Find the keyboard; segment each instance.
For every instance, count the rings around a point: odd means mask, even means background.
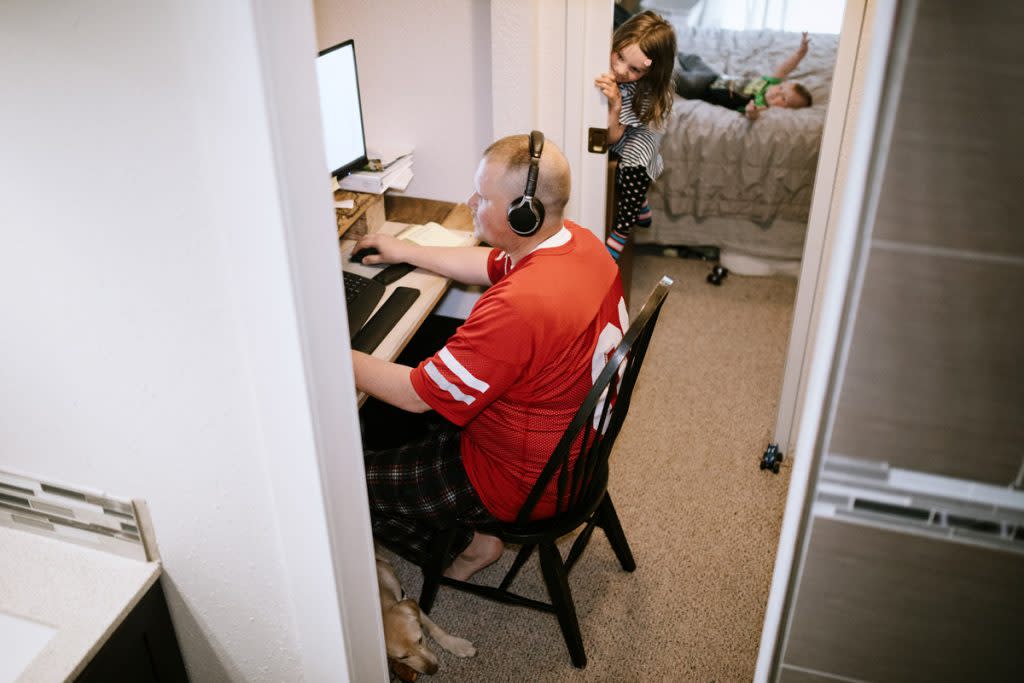
[[[343,275],[347,310],[350,333],[350,338],[355,336],[366,321],[384,295],[386,287],[381,283],[355,273],[343,271]]]
[[[372,353],[410,308],[420,295],[420,290],[413,288],[398,286],[380,308],[351,339],[351,349],[367,353]]]

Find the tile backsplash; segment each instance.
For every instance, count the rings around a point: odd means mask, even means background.
[[[115,498],[106,494],[60,483],[49,482],[27,475],[0,470],[0,525],[38,534],[144,561],[150,559],[142,537],[139,511],[131,500]]]

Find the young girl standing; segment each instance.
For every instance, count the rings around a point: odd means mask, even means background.
[[[629,18],[613,34],[609,71],[597,77],[595,84],[608,99],[608,133],[609,151],[620,156],[616,174],[616,198],[612,232],[607,241],[608,250],[617,261],[632,228],[643,211],[649,221],[649,211],[646,207],[646,194],[651,182],[660,175],[663,165],[659,150],[662,130],[671,112],[673,93],[673,72],[676,55],[676,39],[673,27],[655,12],[646,11]]]

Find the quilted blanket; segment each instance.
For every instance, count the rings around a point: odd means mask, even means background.
[[[650,191],[651,206],[672,216],[689,215],[698,220],[713,216],[747,219],[766,229],[776,219],[807,221],[838,40],[838,35],[812,34],[809,53],[788,79],[799,81],[810,90],[815,104],[807,109],[766,109],[757,121],[751,122],[737,112],[701,101],[676,98],[673,116],[667,126],[661,147],[666,169]],[[677,28],[679,51],[698,53],[711,67],[731,76],[770,75],[799,45],[800,33]]]

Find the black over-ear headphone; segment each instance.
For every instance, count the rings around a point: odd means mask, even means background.
[[[544,205],[534,196],[538,180],[540,159],[544,144],[544,137],[541,132],[536,130],[531,132],[529,140],[530,161],[524,194],[510,204],[507,213],[507,219],[512,231],[521,236],[530,236],[537,232],[543,223],[545,215]]]

